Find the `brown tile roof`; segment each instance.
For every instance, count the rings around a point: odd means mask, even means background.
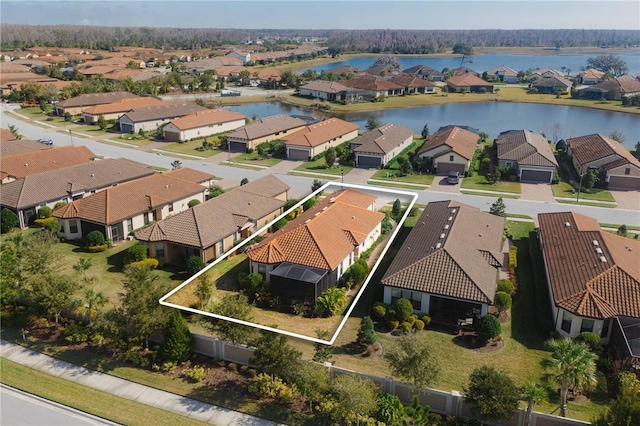
[[[497,150],[499,160],[511,160],[516,161],[519,166],[525,165],[536,166],[557,167],[558,165],[552,150],[546,138],[539,134],[526,130],[520,130],[518,131],[511,131],[500,134],[496,140]]]
[[[165,105],[142,107],[138,107],[131,110],[122,116],[121,118],[125,116],[134,123],[138,123],[163,119],[174,119],[178,117],[182,117],[199,111],[204,111],[208,109],[194,103],[172,104],[165,104]]]
[[[217,75],[223,77],[227,77],[234,74],[239,74],[243,71],[248,71],[251,76],[252,70],[248,68],[243,66],[231,65],[223,65],[215,69]]]
[[[602,79],[604,75],[604,72],[591,68],[586,70],[579,73],[579,76],[585,79]]]
[[[442,76],[444,75],[441,72],[424,65],[417,65],[402,71],[407,74],[418,75],[428,77],[435,75]]]
[[[467,67],[463,66],[452,70],[453,76],[475,75],[477,75],[477,73],[473,70]]]
[[[385,285],[443,296],[489,304],[493,302],[497,284],[497,274],[505,222],[504,218],[484,213],[473,207],[453,201],[442,201],[429,203],[399,250],[381,281]]]
[[[123,113],[135,108],[148,107],[153,106],[166,105],[166,102],[156,98],[150,97],[143,97],[139,98],[130,98],[122,99],[113,103],[96,105],[90,107],[82,110],[84,114],[92,115],[109,114],[118,113],[122,112]]]
[[[85,145],[73,146],[56,147],[49,150],[34,151],[8,156],[3,156],[0,165],[0,172],[3,177],[8,176],[18,178],[44,172],[90,162],[96,157]]]
[[[142,69],[129,69],[127,68],[123,69],[119,67],[108,72],[103,75],[105,79],[110,80],[114,80],[123,79],[127,77],[132,77],[132,78],[145,71]],[[92,68],[88,69],[92,71]]]
[[[76,218],[100,224],[114,224],[168,204],[203,193],[207,190],[202,185],[175,178],[171,172],[161,174],[155,174],[109,188],[87,197],[69,203],[54,212],[54,217],[67,219]]]
[[[19,209],[57,200],[61,200],[67,197],[71,198],[72,194],[101,189],[116,184],[151,175],[155,172],[147,165],[126,159],[106,159],[26,176],[15,181],[2,185],[2,204]]]
[[[8,129],[4,128],[0,128],[0,141],[8,141],[15,140],[15,137]]]
[[[30,72],[30,68],[26,66],[19,64],[8,62],[3,62],[1,67],[0,68],[0,73],[4,74],[5,73],[28,73]]]
[[[314,90],[329,93],[338,93],[349,90],[349,88],[337,82],[321,80],[314,80],[304,85],[300,86],[300,89]]]
[[[435,85],[427,80],[409,75],[405,74],[400,74],[390,78],[388,81],[392,82],[398,85],[405,87],[413,87],[417,88],[430,87],[435,87]]]
[[[140,98],[140,96],[127,92],[109,92],[105,93],[83,94],[60,102],[55,106],[64,108],[73,107],[89,107],[94,105],[107,104],[119,101],[120,100],[128,98]]]
[[[619,77],[604,81],[592,86],[587,90],[600,89],[606,91],[619,92],[623,94],[631,94],[640,92],[640,83],[637,79],[632,76],[624,75]]]
[[[240,230],[250,220],[255,221],[283,207],[285,202],[274,198],[271,194],[279,189],[278,195],[288,190],[288,186],[271,174],[258,180],[229,191],[185,211],[155,223],[136,232],[135,237],[141,241],[166,241],[204,249],[210,247],[222,239]]]
[[[22,139],[18,140],[14,139],[5,139],[5,133],[8,133],[11,138],[14,136],[6,129],[0,129],[3,133],[0,136],[0,157],[4,158],[8,156],[43,150],[51,150],[53,147],[27,139]]]
[[[228,139],[252,140],[280,132],[283,132],[288,130],[306,125],[307,122],[299,118],[283,115],[282,114],[259,119],[258,119],[242,127],[235,130],[228,135]]]
[[[232,121],[243,120],[247,118],[244,114],[228,110],[224,108],[216,108],[196,112],[179,118],[170,122],[179,129],[184,130],[196,128],[210,125],[226,123]]]
[[[94,66],[82,68],[78,68],[77,71],[78,73],[89,76],[92,75],[106,75],[112,72],[120,69],[120,66],[104,65],[98,65]]]
[[[332,140],[343,136],[347,134],[358,130],[360,126],[334,117],[322,121],[315,124],[309,125],[302,129],[281,138],[285,145],[289,145],[311,147],[315,147],[331,141]]]
[[[258,78],[261,80],[269,80],[271,79],[276,81],[280,81],[282,75],[281,71],[273,69],[265,68],[263,69],[258,70]]]
[[[623,158],[627,164],[631,164],[640,167],[640,162],[632,154],[616,141],[600,134],[592,134],[590,135],[567,139],[566,141],[574,157],[580,165],[585,165],[594,161],[610,156],[616,156],[611,161],[616,161]]]
[[[189,168],[181,168],[179,169],[165,172],[164,174],[173,177],[171,178],[182,180],[193,183],[201,184],[215,178],[215,176],[211,174],[197,170]]]
[[[376,200],[374,196],[347,189],[330,195],[279,230],[248,249],[247,254],[252,261],[271,264],[283,261],[332,271],[354,250],[354,246],[362,243],[368,235],[384,219],[384,214],[366,209]]]
[[[0,73],[0,84],[5,84],[12,83],[16,84],[24,81],[39,80],[43,79],[44,76],[29,72],[21,72],[19,73]]]
[[[572,86],[572,82],[562,77],[554,76],[548,77],[541,77],[534,79],[531,83],[533,87],[550,87],[554,88],[561,87],[567,89]]]
[[[492,84],[486,81],[474,74],[463,74],[465,75],[454,76],[447,80],[447,83],[451,85],[456,87],[477,86],[491,86]]]
[[[391,123],[389,123],[365,133],[351,141],[351,145],[359,145],[353,150],[356,152],[362,152],[386,154],[390,152],[408,138],[412,138],[414,134],[414,130]]]
[[[386,80],[380,77],[369,75],[363,75],[351,80],[340,80],[339,83],[351,88],[374,91],[402,90],[404,87],[394,83]]]
[[[443,145],[447,146],[456,153],[468,160],[472,159],[475,151],[478,138],[478,135],[474,133],[456,126],[452,126],[438,131],[428,136],[424,143],[418,152],[418,155]]]
[[[593,318],[603,319],[619,315],[640,318],[640,263],[637,258],[640,251],[640,242],[601,231],[595,219],[572,212],[538,214],[542,249],[555,305],[577,315]]]

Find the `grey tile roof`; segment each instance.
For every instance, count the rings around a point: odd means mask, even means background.
[[[498,156],[498,160],[512,160],[517,162],[519,166],[525,165],[536,166],[557,167],[558,165],[548,141],[542,135],[525,130],[518,130],[504,133],[498,136],[496,141]]]
[[[391,123],[389,123],[365,133],[350,142],[351,145],[358,145],[354,152],[362,152],[386,154],[390,152],[408,138],[413,137],[414,131],[406,127],[401,126]]]
[[[136,123],[165,119],[170,119],[185,116],[200,111],[208,110],[206,108],[193,103],[184,103],[182,104],[174,104],[158,106],[135,108],[123,115],[127,117],[131,122]]]
[[[112,103],[128,98],[139,98],[140,96],[127,92],[107,92],[105,93],[101,93],[83,94],[60,102],[55,106],[60,108],[81,107],[87,107],[95,105],[106,104]]]
[[[304,126],[308,123],[305,120],[281,114],[264,118],[258,119],[246,125],[235,130],[228,135],[228,139],[233,140],[239,139],[242,140],[251,140],[296,128]]]
[[[312,90],[329,93],[338,93],[349,90],[349,88],[337,82],[328,81],[322,80],[315,80],[308,83],[299,87],[302,89]]]

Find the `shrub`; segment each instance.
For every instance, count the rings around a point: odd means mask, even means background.
[[[0,213],[0,218],[1,226],[0,224],[1,233],[6,233],[15,228],[19,225],[19,219],[17,215],[11,210],[7,208],[3,208]]]
[[[135,262],[139,262],[147,259],[147,248],[141,243],[137,243],[129,248],[125,257],[124,262],[126,264]]]
[[[150,268],[148,269],[155,269],[159,266],[159,261],[157,259],[153,258],[148,258],[143,260],[135,262],[129,263],[132,265],[145,266]]]
[[[57,219],[52,217],[47,217],[49,218],[45,218],[35,219],[34,224],[37,227],[42,228],[46,228],[48,223],[49,224],[53,222],[54,222],[58,223]]]
[[[373,316],[377,319],[383,319],[387,311],[387,309],[384,304],[378,303],[373,306],[372,311]]]
[[[44,224],[44,229],[45,229],[52,232],[52,233],[56,234],[61,231],[62,227],[61,223],[54,218],[48,218],[50,219],[54,219]],[[47,220],[49,219],[44,219]]]
[[[591,332],[581,332],[576,340],[586,343],[585,344],[589,347],[591,351],[596,352],[600,349],[600,337],[598,334]]]
[[[413,312],[413,306],[409,300],[405,298],[401,298],[396,301],[395,308],[396,316],[399,321],[402,322],[406,321]]]
[[[421,320],[416,320],[413,324],[413,328],[417,331],[423,330],[425,326],[425,323]]]
[[[357,336],[357,342],[362,346],[366,346],[375,343],[377,339],[375,334],[373,322],[369,316],[366,316],[362,318],[359,330]]]
[[[87,327],[78,324],[74,322],[72,322],[66,326],[64,330],[65,340],[72,343],[81,343],[85,342],[89,340],[89,332]]]
[[[517,248],[516,246],[512,246],[509,250],[509,266],[515,268],[517,267]]]
[[[393,330],[397,329],[399,325],[399,321],[396,319],[392,319],[388,321],[387,324],[390,329]]]
[[[97,230],[94,231],[90,232],[86,237],[87,244],[89,247],[102,245],[106,242],[104,236],[101,231]]]
[[[409,217],[413,217],[418,216],[419,212],[419,209],[415,206],[411,208],[408,215]]]
[[[192,381],[197,383],[202,381],[207,376],[208,372],[205,368],[201,366],[196,365],[191,368],[184,369],[182,372],[183,375],[188,378]]]
[[[498,320],[495,316],[491,315],[485,315],[477,320],[475,325],[476,335],[478,339],[480,344],[485,345],[492,339],[500,335],[501,333],[501,326]]]
[[[507,310],[511,307],[512,303],[511,297],[508,293],[499,291],[495,295],[494,302],[494,306],[498,309],[499,313]]]
[[[421,317],[421,319],[424,323],[426,327],[427,326],[431,323],[431,317],[429,315],[425,315]]]
[[[164,361],[180,363],[187,361],[191,355],[193,344],[193,338],[189,331],[188,325],[179,310],[173,310],[170,317],[164,333],[164,341],[161,347],[161,354]],[[149,260],[156,260],[154,259],[146,259]]]
[[[288,222],[288,220],[284,217],[273,223],[271,227],[273,233],[274,232],[280,229],[285,226]]]
[[[190,274],[194,274],[203,269],[205,266],[204,262],[200,256],[192,255],[187,259],[186,264],[187,270]]]
[[[322,316],[332,316],[337,314],[344,308],[347,303],[346,290],[343,288],[334,287],[330,288],[317,298],[316,312]]]
[[[261,372],[253,381],[249,386],[248,391],[253,394],[272,398],[282,403],[290,403],[293,399],[295,389],[295,385],[291,387],[284,383],[282,379],[274,376],[273,381],[270,375]]]
[[[412,326],[410,322],[406,321],[400,324],[400,329],[401,327],[402,332],[406,334],[412,330]]]
[[[44,206],[39,209],[38,210],[38,217],[42,219],[51,218],[52,214],[52,210],[51,208],[47,206]]]
[[[188,207],[191,208],[197,205],[201,204],[201,202],[200,201],[196,199],[193,199],[188,202]]]
[[[498,282],[497,288],[497,292],[502,292],[506,293],[510,295],[513,295],[515,288],[514,284],[508,279],[500,279]]]
[[[242,186],[249,183],[248,177],[247,179],[246,177],[242,179],[240,183],[241,187]]]
[[[106,251],[108,249],[108,245],[107,244],[103,244],[103,245],[92,246],[88,247],[88,251],[91,253],[102,252]]]

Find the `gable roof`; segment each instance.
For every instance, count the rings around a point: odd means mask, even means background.
[[[140,98],[140,96],[127,92],[108,92],[104,93],[83,94],[60,102],[55,107],[67,108],[74,107],[89,107],[94,105],[107,104],[119,101],[120,100],[130,98]]]
[[[471,75],[477,75],[477,73],[473,70],[465,66],[463,66],[452,70],[453,77],[454,76],[461,76],[470,74]]]
[[[194,103],[184,103],[182,104],[167,104],[158,106],[140,107],[132,109],[121,117],[127,117],[132,123],[138,123],[163,119],[182,117],[198,111],[203,111],[207,109]]]
[[[228,135],[228,139],[232,139],[251,140],[277,133],[282,132],[306,125],[306,121],[299,118],[279,114],[277,115],[258,119],[235,130]]]
[[[367,209],[377,197],[348,189],[331,194],[276,232],[248,249],[247,254],[252,261],[269,264],[287,262],[332,271],[336,269],[338,264],[354,251],[354,246],[361,244],[383,219],[385,214]]]
[[[35,174],[91,162],[96,156],[84,145],[77,146],[73,146],[56,147],[46,150],[33,151],[7,156],[3,156],[0,165],[0,173],[3,179],[8,176],[18,178]]]
[[[311,125],[306,126],[302,129],[281,138],[285,145],[290,145],[310,147],[315,147],[358,130],[359,126],[355,124],[333,117]]]
[[[22,139],[18,140],[6,129],[0,129],[0,157],[4,159],[7,156],[16,155],[30,152],[53,149],[53,147],[28,139]],[[2,173],[2,177],[4,177],[4,173]],[[0,165],[0,171],[2,168]]]
[[[400,90],[404,88],[401,86],[377,76],[369,75],[363,75],[359,77],[351,80],[340,80],[339,83],[351,88],[373,91],[377,91]]]
[[[584,165],[603,158],[611,156],[616,156],[612,161],[624,159],[626,164],[632,164],[640,169],[640,161],[636,158],[618,142],[599,133],[573,138],[566,139],[567,144],[579,165]]]
[[[543,68],[538,70],[532,74],[533,77],[537,76],[541,76],[544,74],[549,73],[554,75],[558,77],[563,77],[564,75],[563,73],[557,70],[550,67],[545,67]]]
[[[289,187],[271,174],[260,179],[224,193],[201,204],[194,206],[188,210],[162,220],[136,231],[135,238],[141,241],[165,241],[204,249],[210,247],[222,239],[240,230],[249,221],[255,221],[282,208],[286,202],[272,197],[287,191]]]
[[[217,108],[213,109],[209,109],[196,112],[171,121],[174,126],[181,130],[192,129],[217,124],[221,124],[233,121],[244,120],[247,118],[244,114],[237,112],[228,110],[224,108]]]
[[[586,317],[604,319],[619,315],[640,318],[640,264],[637,260],[640,249],[640,242],[604,232],[595,219],[572,212],[538,214],[540,236],[554,304],[574,314]]]
[[[452,77],[447,80],[447,83],[453,86],[492,86],[492,84],[486,81],[479,77],[475,74],[468,73],[470,74],[465,74]]]
[[[337,82],[321,80],[315,80],[299,87],[302,89],[312,90],[329,93],[338,93],[349,90],[349,88]]]
[[[148,107],[153,106],[166,105],[166,102],[156,98],[150,97],[143,97],[139,98],[125,98],[112,103],[95,105],[82,110],[83,114],[93,115],[108,114],[123,112],[123,113],[131,110],[135,108]]]
[[[502,241],[505,220],[501,217],[482,212],[476,208],[453,201],[442,201],[429,203],[399,250],[381,281],[384,285],[488,304],[492,303],[495,295],[497,283],[497,269],[500,265]]]
[[[588,69],[583,71],[579,73],[579,76],[584,79],[602,79],[605,73],[601,71],[591,68]]]
[[[624,75],[618,77],[601,82],[588,88],[582,90],[595,90],[599,89],[605,91],[619,92],[623,94],[627,94],[636,93],[640,92],[640,83],[637,79],[632,76],[628,75]]]
[[[533,87],[560,87],[569,88],[572,86],[572,82],[560,76],[553,76],[545,77],[541,76],[541,77],[533,79],[531,83]]]
[[[351,145],[358,145],[353,151],[358,152],[378,153],[385,154],[390,152],[408,138],[412,138],[414,134],[414,130],[391,123],[384,125],[363,134],[351,141]]]
[[[153,174],[153,170],[147,165],[123,158],[117,159],[106,159],[36,174],[24,177],[12,182],[2,185],[2,204],[16,209],[20,209],[55,200],[62,200],[77,193],[85,193]]]
[[[164,175],[168,175],[172,178],[177,179],[188,182],[200,184],[204,183],[211,180],[215,178],[215,176],[211,174],[197,170],[185,167],[178,169],[164,172]]]
[[[475,151],[478,139],[478,135],[474,133],[456,126],[451,126],[438,131],[428,136],[418,152],[418,155],[431,150],[437,147],[444,145],[448,147],[454,152],[460,155],[467,160],[471,160]]]
[[[500,75],[512,77],[516,77],[518,73],[514,70],[504,65],[501,65],[501,66],[494,68],[490,70],[486,71],[488,75]]]
[[[557,167],[558,165],[552,150],[546,138],[539,134],[526,130],[515,130],[501,133],[496,140],[498,160],[512,160],[517,162],[519,166],[525,165],[534,166],[538,166]]]
[[[427,80],[421,78],[406,74],[399,74],[392,77],[388,80],[398,85],[405,87],[415,87],[419,88],[426,87],[435,87],[435,85]]]
[[[423,65],[416,65],[416,66],[403,70],[404,73],[407,74],[427,76],[434,75],[444,75],[439,71],[435,70],[427,66]]]

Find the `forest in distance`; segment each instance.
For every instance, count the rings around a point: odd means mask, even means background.
[[[4,50],[17,50],[40,46],[102,50],[111,50],[118,46],[126,46],[165,49],[185,49],[196,50],[232,44],[241,44],[259,39],[273,41],[263,46],[270,50],[281,50],[283,43],[294,44],[312,40],[327,46],[337,53],[433,54],[446,52],[459,42],[476,47],[533,47],[578,48],[582,47],[627,48],[640,46],[640,30],[607,30],[563,29],[541,30],[533,29],[511,30],[488,29],[484,30],[403,30],[377,29],[367,30],[248,29],[186,28],[126,27],[106,27],[96,26],[3,24],[0,48]]]

